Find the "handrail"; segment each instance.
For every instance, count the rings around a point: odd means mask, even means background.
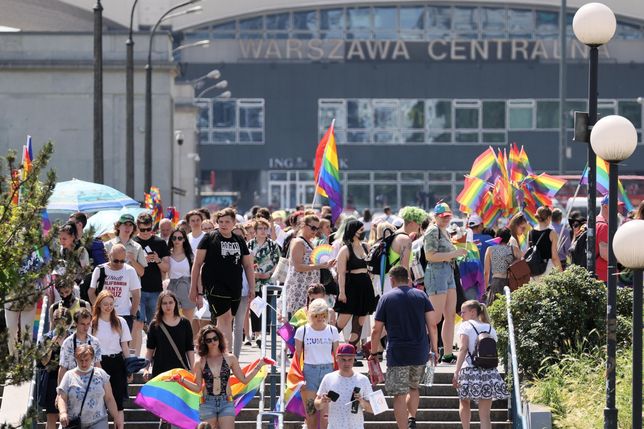
[[[527,419],[523,412],[523,403],[521,398],[519,374],[518,371],[518,365],[514,332],[514,326],[511,311],[511,291],[508,286],[503,287],[506,300],[506,308],[508,324],[508,336],[510,348],[510,359],[512,372],[514,396],[516,405],[513,414],[520,419],[522,429],[529,429]]]
[[[39,322],[38,331],[36,338],[36,345],[40,342],[45,332],[45,326],[48,321],[48,315],[49,313],[48,308],[49,306],[47,293],[44,293],[42,299],[42,308]],[[37,401],[35,396],[40,393],[37,390],[37,379],[38,373],[37,369],[36,362],[34,362],[34,375],[31,381],[29,389],[29,400],[27,409],[30,409]],[[37,425],[37,420],[32,421],[32,428],[36,429]]]

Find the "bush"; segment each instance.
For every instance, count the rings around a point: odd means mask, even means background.
[[[536,376],[549,358],[556,358],[578,349],[590,350],[605,343],[606,286],[600,281],[593,278],[588,271],[581,267],[572,266],[563,272],[555,272],[536,281],[533,281],[512,293],[512,314],[514,323],[518,362],[525,376],[529,378]],[[629,345],[632,296],[630,290],[623,289],[618,292],[618,340],[621,345]],[[489,309],[490,314],[499,337],[499,350],[507,350],[507,323],[505,299],[497,299]]]

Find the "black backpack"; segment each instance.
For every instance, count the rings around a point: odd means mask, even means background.
[[[368,272],[374,275],[382,275],[387,273],[391,267],[395,265],[399,262],[400,258],[390,263],[388,256],[389,250],[397,234],[391,228],[386,228],[383,232],[383,237],[374,243],[371,247],[366,258]],[[384,273],[382,273],[382,258],[385,257],[385,265]]]
[[[497,350],[497,342],[491,336],[491,324],[488,331],[479,333],[475,326],[470,322],[469,322],[477,335],[475,346],[474,354],[468,353],[474,366],[484,369],[490,369],[498,367],[499,362]]]

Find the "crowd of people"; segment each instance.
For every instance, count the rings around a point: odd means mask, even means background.
[[[176,226],[167,218],[155,225],[150,214],[121,215],[111,237],[80,245],[87,218],[84,213],[74,213],[58,232],[62,272],[72,266],[91,273],[63,281],[54,277],[49,308],[50,330],[41,339],[46,352],[39,363],[39,403],[47,412],[47,429],[54,429],[58,420],[65,426],[80,418],[84,428],[108,428],[108,411],[118,429],[123,427],[127,386],[135,372],[142,371],[145,380],[177,367],[194,372],[196,383],[185,382],[198,392],[204,384],[201,419],[214,427],[233,428],[235,416],[228,383],[231,374],[244,383],[255,375],[242,373],[238,359],[243,347],[261,347],[261,318],[248,309],[264,284],[284,283],[283,295],[288,313],[280,317],[287,320],[304,307],[309,322],[295,332],[295,353],[303,356],[304,390],[307,427],[332,427],[341,420],[346,428],[363,427],[362,411],[372,411],[367,398],[372,391],[367,378],[352,369],[366,359],[381,361],[386,348],[386,391],[394,397],[394,412],[398,428],[415,428],[420,379],[429,358],[443,365],[455,365],[454,386],[459,391],[462,427],[469,428],[470,400],[478,401],[481,428],[490,428],[490,401],[507,397],[507,391],[495,368],[479,369],[472,358],[480,331],[496,339],[494,328],[489,324],[486,308],[508,283],[508,268],[533,246],[547,264],[542,276],[571,264],[585,264],[585,218],[574,212],[565,223],[560,210],[541,206],[535,214],[538,224],[531,229],[525,215],[518,212],[502,228],[485,229],[480,214],[471,214],[460,231],[452,222],[452,209],[442,201],[429,213],[418,207],[403,207],[395,217],[390,210],[382,217],[343,215],[333,223],[330,207],[318,210],[301,207],[291,213],[255,207],[243,217],[230,207],[211,214],[207,209],[191,210]],[[478,245],[486,292],[482,297],[462,289],[457,261],[468,252],[454,243],[461,237]],[[607,202],[603,200],[597,226],[597,277],[606,280]],[[12,351],[19,335],[12,333],[32,313],[12,308],[5,309]],[[317,246],[331,244],[334,256],[323,261],[310,258]],[[374,271],[372,257],[377,246],[385,249],[385,265]],[[463,320],[456,332],[454,324],[457,311]],[[354,402],[360,406],[356,414],[345,404]],[[644,203],[634,216],[644,219]]]

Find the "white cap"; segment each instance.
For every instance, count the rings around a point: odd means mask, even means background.
[[[469,227],[477,226],[483,223],[483,222],[482,218],[478,215],[477,214],[473,214],[469,216],[468,223],[467,223]]]

